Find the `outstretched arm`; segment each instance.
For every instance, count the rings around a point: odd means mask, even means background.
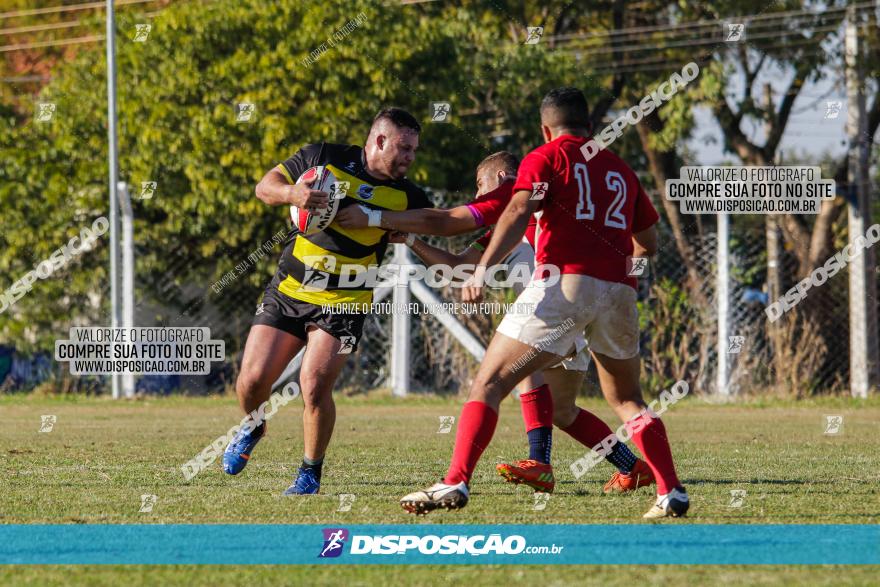
[[[446,265],[452,267],[467,263],[472,264],[476,264],[480,258],[480,251],[472,246],[467,247],[465,250],[457,254],[441,248],[433,246],[417,238],[410,244],[410,248],[427,266],[436,265]]]
[[[470,232],[479,228],[477,221],[466,205],[448,209],[425,208],[402,211],[383,211],[367,209],[358,205],[351,205],[339,211],[334,220],[344,228],[361,228],[373,226],[388,230],[394,230],[411,233],[444,236],[452,236]]]

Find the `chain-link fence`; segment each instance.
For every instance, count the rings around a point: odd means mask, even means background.
[[[772,388],[799,396],[847,387],[849,355],[848,281],[844,270],[820,287],[813,288],[803,302],[777,322],[769,322],[764,310],[769,302],[765,225],[751,217],[731,220],[729,247],[729,339],[718,349],[717,242],[713,222],[701,237],[688,237],[693,254],[690,266],[681,256],[667,224],[660,222],[661,248],[640,280],[639,297],[645,389],[650,396],[679,379],[687,379],[698,393],[710,394],[718,390],[719,349],[726,353],[729,366],[728,387],[732,393],[758,393]],[[226,341],[227,361],[213,364],[210,376],[139,376],[136,391],[203,393],[222,391],[234,385],[246,338],[260,295],[275,269],[286,228],[260,243],[232,246],[194,264],[195,252],[174,242],[140,242],[135,234],[135,326],[209,326],[213,337]],[[411,383],[415,392],[456,393],[465,390],[478,364],[446,328],[423,308],[411,316]],[[348,361],[337,388],[352,393],[387,386],[390,365],[392,316],[385,314],[368,315],[359,349]],[[0,374],[6,390],[31,388],[48,378],[57,378],[67,364],[48,366],[53,361],[47,352],[23,359],[0,347]],[[501,315],[457,315],[459,319],[485,346],[501,319]],[[782,292],[798,282],[796,251],[782,250],[779,266]],[[476,236],[466,235],[454,238],[426,237],[427,242],[455,251],[463,250]],[[447,207],[460,203],[465,195],[433,194],[437,205]],[[78,388],[94,391],[105,386],[99,377],[91,377]],[[444,302],[457,300],[455,287],[434,291]],[[104,281],[95,283],[95,296],[106,299],[109,289]],[[512,292],[493,291],[493,300],[512,301]],[[598,393],[594,372],[585,386],[589,393]],[[845,243],[848,237],[840,233],[835,244]]]
[[[209,327],[214,338],[226,340],[227,361],[206,377],[151,376],[140,377],[138,391],[172,390],[177,386],[194,393],[217,390],[234,384],[249,328],[263,288],[270,279],[283,245],[277,233],[275,237],[267,239],[262,246],[250,244],[229,248],[215,255],[217,266],[213,273],[220,276],[214,283],[195,285],[187,279],[193,269],[191,256],[185,247],[158,243],[139,243],[136,253],[137,307],[135,322],[138,326],[194,326]],[[476,367],[476,361],[421,303],[411,317],[411,381],[414,390],[444,393],[456,392],[464,386]],[[349,358],[338,381],[337,388],[349,392],[363,391],[386,386],[391,349],[391,314],[372,314],[367,317],[358,350]],[[469,316],[461,318],[473,333],[486,345],[493,330],[492,317]],[[463,250],[474,238],[473,234],[450,238],[423,237],[427,242],[456,251]],[[434,193],[435,205],[446,207],[458,203],[454,195]],[[436,292],[445,300],[454,301],[452,287]],[[161,257],[164,271],[153,272],[149,270]],[[385,261],[389,261],[392,250],[389,246]]]
[[[731,394],[760,392],[769,389],[800,396],[822,391],[835,391],[847,386],[849,371],[849,338],[848,283],[845,270],[818,288],[812,289],[804,302],[775,322],[769,321],[764,309],[771,302],[768,290],[768,249],[764,224],[743,218],[731,220],[728,263],[728,338],[721,346],[729,364],[727,386]],[[643,356],[649,383],[657,390],[682,377],[695,382],[697,391],[707,394],[718,393],[719,346],[718,281],[718,241],[715,231],[691,239],[696,280],[692,281],[688,265],[679,253],[667,224],[661,223],[661,251],[652,261],[649,276],[640,283],[640,304],[643,332]],[[777,264],[782,293],[798,282],[798,259],[791,248],[782,248]]]
[[[810,294],[810,300],[775,324],[769,322],[764,311],[770,300],[767,290],[767,242],[762,222],[731,221],[729,249],[728,338],[722,346],[729,362],[728,385],[732,393],[749,393],[770,388],[803,395],[824,390],[838,390],[846,385],[849,370],[848,343],[847,280],[843,272]],[[717,240],[714,231],[691,239],[699,282],[691,284],[687,265],[678,252],[667,224],[660,222],[661,249],[640,281],[640,307],[643,333],[642,348],[647,390],[659,390],[684,377],[693,382],[696,391],[707,394],[718,392],[718,358]],[[410,373],[414,389],[443,393],[465,389],[477,365],[473,358],[435,318],[422,309],[411,317],[412,352]],[[340,388],[355,391],[386,386],[391,348],[391,315],[379,314],[367,318],[362,345],[349,361],[340,379]],[[241,350],[260,289],[255,288],[203,305],[195,323],[221,328],[230,349]],[[487,344],[501,315],[475,316],[457,316],[479,340]],[[797,259],[791,250],[782,250],[780,273],[783,292],[797,282]],[[475,238],[472,234],[453,238],[424,237],[429,243],[460,252]],[[454,206],[460,198],[434,193],[437,206]],[[446,288],[436,292],[444,301],[456,300],[455,288]],[[495,291],[491,294],[498,300],[511,300],[512,292]],[[586,389],[598,393],[594,372],[590,373]],[[240,251],[237,258],[246,258],[249,251]]]

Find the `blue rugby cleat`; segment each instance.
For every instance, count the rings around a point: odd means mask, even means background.
[[[305,468],[301,467],[298,472],[298,475],[293,484],[284,491],[282,495],[306,495],[317,494],[320,487],[320,483],[312,469]]]
[[[250,457],[251,453],[265,432],[265,426],[259,426],[253,432],[249,432],[245,429],[241,429],[229,444],[226,449],[223,456],[223,469],[225,473],[235,475],[241,472],[245,467]]]

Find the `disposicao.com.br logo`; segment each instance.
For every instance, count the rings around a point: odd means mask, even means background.
[[[504,537],[500,534],[493,533],[488,535],[427,535],[423,536],[411,535],[351,535],[349,554],[354,555],[404,555],[411,552],[423,555],[464,555],[479,556],[483,555],[560,554],[564,547],[555,545],[529,546],[522,535],[512,535]],[[320,558],[337,557],[342,553],[344,544],[349,537],[348,529],[323,529],[324,539]]]
[[[324,537],[322,549],[318,556],[321,558],[330,558],[339,557],[342,553],[345,542],[349,536],[348,530],[340,528],[328,528],[322,530]]]

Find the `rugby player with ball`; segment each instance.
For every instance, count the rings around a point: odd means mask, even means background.
[[[303,459],[297,475],[284,495],[314,494],[319,492],[324,458],[333,432],[336,416],[332,390],[348,355],[358,347],[367,310],[372,302],[372,291],[369,287],[346,288],[339,284],[339,273],[343,265],[368,267],[382,263],[390,235],[380,228],[346,229],[332,221],[338,208],[357,203],[373,210],[387,211],[429,207],[433,205],[423,190],[404,177],[414,160],[421,126],[411,114],[399,108],[385,108],[374,118],[365,146],[321,143],[306,145],[288,159],[266,173],[256,188],[256,196],[269,206],[290,206],[293,226],[285,242],[276,274],[266,287],[247,340],[236,390],[242,411],[247,415],[271,397],[271,388],[289,362],[305,346],[299,382],[304,403],[303,422],[304,438]],[[227,446],[223,459],[224,472],[234,475],[242,472],[266,429],[265,421],[252,431],[242,430]],[[334,312],[327,309],[340,304],[364,308],[364,312]]]

